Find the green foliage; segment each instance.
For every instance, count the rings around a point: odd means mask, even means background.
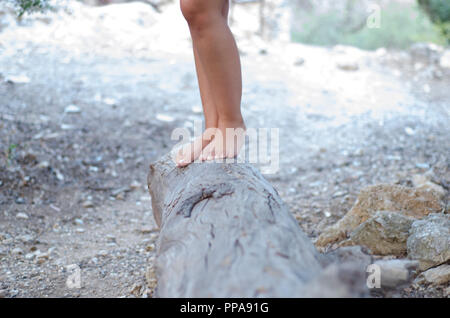
[[[317,45],[324,45],[326,46],[340,44],[350,45],[365,49],[372,50],[380,47],[397,48],[403,49],[409,47],[412,43],[419,42],[433,42],[439,44],[445,44],[445,40],[437,28],[430,20],[427,15],[416,6],[407,5],[396,3],[392,3],[382,8],[381,13],[380,28],[370,28],[365,25],[356,31],[348,30],[342,22],[342,14],[337,12],[330,12],[320,15],[302,14],[298,13],[298,21],[302,21],[300,26],[297,32],[293,32],[292,37],[294,41]]]
[[[433,22],[437,25],[441,32],[443,36],[447,39],[448,43],[450,43],[450,0],[417,0],[420,6],[428,15]]]
[[[19,17],[23,15],[24,13],[29,12],[42,11],[47,8],[49,7],[48,0],[13,0],[14,4],[16,5],[18,9],[18,13]]]
[[[441,23],[450,22],[450,0],[417,0],[420,6],[430,17],[433,22]]]
[[[17,145],[15,144],[10,144],[10,145],[7,150],[6,153],[6,159],[9,166],[14,155],[14,152],[17,147]]]

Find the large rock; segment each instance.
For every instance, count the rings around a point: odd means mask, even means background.
[[[377,211],[375,215],[365,222],[359,225],[350,235],[350,240],[351,244],[362,245],[370,249],[373,254],[384,255],[393,255],[402,256],[406,254],[407,249],[406,244],[409,234],[409,230],[414,219],[414,218],[403,215],[397,212],[383,211]]]
[[[433,214],[422,220],[418,220],[413,223],[410,230],[410,235],[407,241],[407,248],[408,256],[413,259],[419,260],[421,270],[425,270],[431,267],[447,262],[450,258],[450,215],[441,213],[439,214]]]
[[[439,267],[429,269],[421,274],[416,280],[415,282],[420,284],[427,283],[425,284],[440,285],[445,284],[449,282],[450,280],[450,265],[446,264],[438,266]]]
[[[338,242],[348,238],[349,234],[361,224],[373,216],[378,211],[394,211],[403,215],[419,219],[429,214],[441,211],[443,207],[443,203],[435,192],[429,189],[419,188],[410,188],[398,185],[382,184],[370,186],[362,190],[358,197],[356,202],[350,211],[340,220],[335,224],[324,231],[319,237],[316,243],[317,247],[324,247],[330,244]]]

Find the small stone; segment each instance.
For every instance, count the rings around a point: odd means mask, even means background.
[[[141,188],[142,184],[136,180],[135,180],[130,184],[130,188],[132,189],[136,189]]]
[[[81,113],[81,109],[77,106],[73,104],[70,105],[69,105],[65,108],[64,112],[70,114],[76,114]]]
[[[44,161],[40,162],[37,166],[37,168],[41,169],[45,169],[49,167],[50,165],[48,161]]]
[[[0,289],[0,298],[5,298],[7,295],[7,291],[3,289]]]
[[[6,82],[14,84],[25,84],[30,82],[31,81],[29,77],[25,75],[10,75],[5,78],[5,80]]]
[[[106,235],[106,241],[109,243],[116,243],[116,237],[112,235]]]
[[[35,258],[36,254],[35,252],[31,252],[33,253],[28,253],[25,255],[25,259],[30,260]]]
[[[297,66],[301,66],[305,63],[305,59],[303,58],[299,58],[295,60],[294,65]]]
[[[415,134],[414,128],[413,130],[411,127],[405,127],[405,128],[404,130],[407,135],[411,136]]]
[[[350,61],[340,61],[337,63],[337,67],[342,70],[347,71],[356,71],[360,68],[359,67],[358,63]]]
[[[140,297],[141,295],[141,293],[142,285],[136,284],[135,283],[131,289],[130,294],[134,295],[136,297]]]
[[[88,200],[86,202],[85,200],[82,204],[82,207],[85,208],[93,208],[95,206],[93,202],[89,200]]]
[[[107,104],[105,105],[113,106],[117,106],[117,100],[113,98],[104,98],[103,101],[103,103]]]
[[[172,122],[176,119],[173,117],[168,115],[162,114],[157,114],[156,117],[157,120],[165,122]]]
[[[20,212],[16,214],[16,218],[21,219],[27,219],[29,218],[27,214],[22,212]]]
[[[80,234],[85,232],[85,229],[83,228],[78,228],[74,231],[77,233],[81,233]]]
[[[83,225],[84,223],[82,219],[77,218],[77,219],[74,220],[75,224],[79,225]]]
[[[28,234],[24,234],[26,235],[22,235],[16,238],[18,240],[24,243],[29,243],[33,241],[33,236],[32,236]]]
[[[433,191],[441,198],[439,199],[444,199],[444,198],[446,194],[446,190],[441,186],[433,182],[432,182],[430,177],[425,175],[424,175],[417,174],[412,177],[412,182],[414,186],[414,187],[426,189]]]
[[[99,251],[98,251],[97,255],[100,256],[104,257],[107,256],[108,256],[108,252],[105,250],[101,250]]]
[[[15,248],[10,252],[14,255],[21,255],[23,254],[23,250],[21,248],[17,247],[18,248]]]

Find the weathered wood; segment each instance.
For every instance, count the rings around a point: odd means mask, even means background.
[[[194,163],[185,168],[177,168],[168,155],[150,166],[148,185],[152,200],[153,213],[160,230],[157,246],[156,272],[158,280],[155,297],[277,297],[328,296],[351,296],[351,292],[336,294],[331,284],[342,284],[337,276],[335,282],[330,282],[329,275],[339,276],[339,267],[333,267],[323,275],[323,262],[320,255],[287,208],[276,191],[255,168],[248,164],[202,163]],[[352,273],[352,284],[356,283]]]

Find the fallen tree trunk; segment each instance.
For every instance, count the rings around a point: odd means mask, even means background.
[[[194,163],[185,168],[176,168],[168,154],[150,167],[148,185],[152,200],[153,213],[160,230],[157,246],[156,271],[158,281],[155,297],[267,297],[350,296],[361,295],[361,272],[361,268],[349,267],[329,266],[327,270],[322,269],[325,263],[309,239],[304,233],[275,190],[250,164]]]

